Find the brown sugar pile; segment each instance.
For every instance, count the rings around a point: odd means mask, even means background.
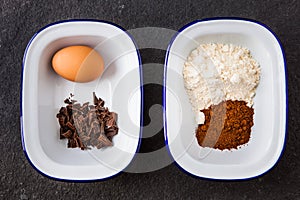
[[[206,109],[201,110],[205,115],[205,124],[199,124],[196,133],[197,140],[199,145],[203,147],[209,147],[222,150],[227,149],[237,149],[239,146],[248,142],[250,138],[251,127],[253,126],[253,120],[254,110],[246,105],[247,103],[244,101],[236,101],[228,100],[217,105],[213,105]]]

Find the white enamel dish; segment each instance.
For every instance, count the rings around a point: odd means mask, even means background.
[[[183,27],[173,39],[168,48],[165,64],[164,91],[164,123],[165,139],[170,153],[177,165],[185,171],[198,177],[217,179],[245,179],[258,176],[270,170],[277,162],[282,152],[284,145],[286,130],[286,93],[285,64],[283,51],[277,38],[269,29],[257,22],[241,19],[214,19],[193,22]],[[251,52],[252,56],[260,63],[261,71],[261,78],[254,101],[254,125],[252,129],[250,141],[248,143],[237,150],[223,151],[200,147],[196,140],[195,133],[195,129],[197,125],[194,119],[194,115],[185,90],[182,74],[183,65],[185,60],[192,50],[202,43],[229,43],[242,46],[248,48]]]
[[[114,176],[126,168],[133,158],[139,147],[141,130],[140,125],[142,121],[142,103],[143,98],[140,55],[132,39],[122,28],[109,22],[85,20],[69,20],[48,25],[33,36],[24,53],[21,102],[21,129],[23,149],[32,166],[45,175],[52,178],[63,180],[81,181],[100,180]],[[61,107],[66,105],[62,102],[72,93],[76,96],[72,97],[81,103],[88,102],[93,102],[93,92],[105,101],[105,106],[118,114],[119,133],[113,139],[113,146],[102,149],[94,149],[83,151],[78,148],[74,149],[67,148],[67,140],[59,140],[59,126],[55,115]],[[57,50],[70,45],[87,45],[95,49],[102,55],[105,65],[105,70],[101,77],[94,81],[87,83],[76,83],[65,80],[56,74],[51,66],[51,58]]]

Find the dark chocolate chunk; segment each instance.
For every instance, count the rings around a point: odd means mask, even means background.
[[[72,131],[70,130],[66,131],[65,133],[61,134],[64,138],[70,138],[72,135]]]
[[[73,131],[77,130],[75,128],[71,122],[67,122],[66,125],[68,127]]]
[[[68,139],[68,148],[81,148],[82,150],[89,149],[88,145],[99,149],[108,146],[112,146],[112,138],[118,133],[117,120],[117,114],[109,111],[107,107],[104,107],[105,102],[100,98],[97,97],[95,93],[93,93],[93,97],[94,105],[89,105],[89,102],[83,103],[85,104],[75,103],[78,101],[67,98],[64,102],[67,104],[66,107],[61,107],[57,116],[60,127],[60,139]],[[70,97],[73,97],[72,93]]]
[[[57,117],[59,122],[60,126],[65,126],[65,120],[66,116],[62,115],[64,114],[58,113],[56,117]]]
[[[68,99],[68,98],[64,100],[64,103],[68,104],[72,104],[72,100],[71,102],[70,99]]]
[[[97,140],[101,143],[102,146],[112,146],[112,142],[103,134],[100,134],[100,135]]]

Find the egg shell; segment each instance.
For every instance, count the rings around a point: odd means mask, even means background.
[[[87,46],[70,46],[62,49],[56,52],[52,59],[52,66],[55,72],[62,77],[68,80],[76,82],[89,82],[94,80],[102,74],[104,70],[104,63],[103,59],[99,53],[95,50]]]

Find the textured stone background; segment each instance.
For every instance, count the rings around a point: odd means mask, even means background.
[[[0,188],[0,199],[132,199],[136,198],[143,199],[184,199],[188,198],[197,199],[300,199],[300,177],[299,156],[300,110],[298,97],[300,84],[299,55],[300,15],[299,7],[300,1],[294,0],[267,0],[263,1],[247,0],[236,1],[232,0],[184,1],[177,0],[171,1],[96,1],[68,0],[55,1],[17,0],[13,1],[1,0],[1,18],[0,25],[1,29],[0,44],[1,51],[0,64],[0,146],[1,154],[0,173],[1,177]],[[184,173],[173,164],[155,172],[139,174],[125,173],[106,181],[87,183],[75,183],[61,182],[49,179],[41,175],[30,166],[22,151],[20,136],[19,110],[21,66],[23,53],[28,42],[35,32],[45,25],[59,20],[77,18],[88,18],[108,20],[118,24],[127,29],[132,29],[142,27],[161,27],[176,30],[193,20],[217,16],[230,16],[250,18],[260,21],[266,24],[278,35],[285,49],[287,65],[289,110],[288,115],[288,131],[284,152],[280,160],[273,169],[263,176],[254,179],[243,181],[214,181],[192,177]],[[148,152],[153,148],[159,148],[164,144],[161,130],[157,135],[147,141],[143,140],[141,151]],[[158,51],[144,50],[142,54],[144,63],[152,62],[157,63],[163,63],[164,51]],[[153,103],[161,103],[161,88],[154,85],[145,90],[145,95],[153,97],[145,103],[148,109]],[[149,78],[162,73],[162,68],[145,68],[144,75]],[[157,122],[160,126],[162,117],[157,117]],[[147,122],[148,113],[146,108],[145,117]]]

